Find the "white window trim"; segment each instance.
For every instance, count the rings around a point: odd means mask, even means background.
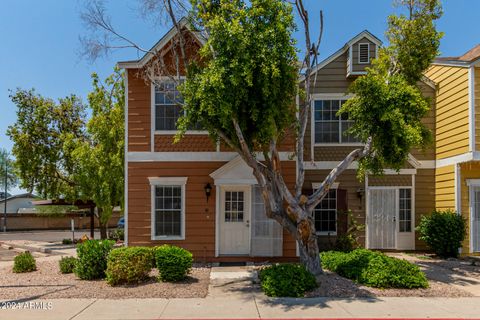
[[[316,94],[312,95],[311,104],[311,120],[310,118],[311,126],[311,141],[313,147],[324,147],[357,146],[363,146],[364,144],[360,142],[335,142],[329,143],[321,142],[319,143],[315,142],[315,101],[322,100],[347,100],[354,96],[353,95],[349,95],[342,93],[334,93],[330,94]],[[342,141],[341,128],[341,122],[339,119],[339,140]],[[314,154],[314,149],[312,154]]]
[[[337,231],[334,232],[330,231],[316,231],[316,235],[323,236],[335,236],[337,235]],[[335,215],[336,223],[336,231],[338,227],[337,223],[338,221],[337,201],[337,197],[338,193],[336,193],[335,204],[336,217]],[[322,184],[323,183],[316,182],[312,182],[312,188],[314,191],[318,189]],[[340,183],[337,182],[333,183],[330,189],[332,189],[337,190],[339,186],[339,184]]]
[[[185,240],[185,221],[186,195],[185,197],[186,189],[186,184],[189,177],[150,177],[148,178],[151,188],[151,240]],[[181,214],[181,236],[155,236],[155,190],[156,186],[161,186],[163,185],[172,185],[181,186],[181,199],[182,203]]]
[[[366,64],[370,64],[370,43],[366,43],[364,42],[362,43],[358,43],[358,64],[362,64],[362,65]],[[360,57],[361,57],[360,53],[361,53],[360,49],[361,45],[367,45],[367,50],[368,48],[367,54],[368,52],[368,58],[367,62],[361,62]]]

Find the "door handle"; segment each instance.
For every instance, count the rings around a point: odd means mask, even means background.
[[[396,217],[394,215],[393,220],[393,222],[396,222]]]
[[[246,220],[246,227],[249,227],[249,220]]]

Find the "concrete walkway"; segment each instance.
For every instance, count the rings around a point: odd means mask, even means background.
[[[258,285],[252,285],[252,278],[255,274],[252,267],[214,267],[211,271],[211,280],[208,297],[204,298],[182,299],[127,299],[123,300],[93,299],[58,299],[23,301],[0,302],[0,319],[66,319],[82,320],[99,319],[201,319],[218,319],[307,318],[447,318],[471,319],[480,317],[480,298],[420,298],[416,297],[355,299],[319,298],[296,299],[292,298],[267,298],[260,291]],[[16,308],[12,308],[14,302]]]
[[[139,299],[117,300],[91,299],[58,299],[17,302],[17,309],[7,308],[4,302],[0,302],[0,319],[76,319],[182,319],[225,319],[298,318],[427,318],[480,318],[480,298],[390,298],[368,299],[338,299],[322,298],[300,299],[270,299],[258,296],[248,299],[244,299],[233,296],[224,297],[189,299]]]

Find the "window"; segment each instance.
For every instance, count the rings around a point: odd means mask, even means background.
[[[353,136],[346,133],[346,132],[352,125],[354,121],[348,120],[348,114],[343,114],[340,116],[336,115],[342,105],[347,100],[316,100],[314,103],[314,119],[315,143],[358,143],[359,140]]]
[[[172,81],[165,81],[155,87],[155,130],[160,131],[176,131],[177,127],[176,125],[179,118],[183,115],[183,111],[180,105],[183,103],[183,99],[174,82]],[[197,123],[189,128],[189,130],[202,130],[202,127]]]
[[[358,60],[359,58],[359,64],[369,64],[370,62],[370,52],[369,43],[361,43],[357,46],[359,46],[359,55]]]
[[[328,193],[317,206],[314,210],[315,222],[315,227],[317,232],[322,233],[336,233],[337,215],[337,202],[336,204],[337,196],[337,189],[331,189]]]
[[[400,189],[399,192],[399,232],[411,232],[412,218],[412,212],[411,207],[412,209],[411,196],[411,189]]]
[[[187,178],[149,178],[152,189],[152,240],[169,239],[184,239],[184,232],[185,228],[184,224],[185,202],[185,186]]]
[[[225,191],[225,222],[243,222],[244,216],[244,191]]]
[[[155,130],[176,130],[176,123],[182,113],[181,106],[178,104],[182,102],[181,94],[178,91],[174,82],[170,81],[166,81],[155,87]]]

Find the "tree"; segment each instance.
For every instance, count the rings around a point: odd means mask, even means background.
[[[123,177],[124,133],[123,111],[124,107],[124,94],[123,75],[118,69],[102,84],[96,74],[92,75],[93,91],[87,96],[93,117],[86,123],[87,108],[75,94],[58,100],[58,104],[52,99],[43,97],[36,93],[34,89],[26,90],[18,89],[9,96],[17,107],[17,122],[8,128],[7,135],[14,141],[13,153],[16,158],[15,166],[19,174],[22,188],[37,192],[44,198],[74,200],[93,200],[97,207],[97,216],[100,226],[102,239],[106,237],[106,225],[112,213],[113,207],[121,205],[123,198]]]
[[[302,0],[283,1],[279,0],[190,0],[191,7],[178,0],[143,0],[143,5],[155,3],[155,8],[165,11],[179,32],[175,41],[180,47],[185,43],[183,30],[178,24],[178,11],[187,10],[194,29],[204,34],[207,40],[200,53],[200,63],[183,59],[181,49],[178,61],[184,63],[180,67],[187,71],[187,79],[181,88],[186,114],[179,122],[180,131],[178,140],[189,125],[199,122],[214,139],[220,138],[238,153],[251,168],[262,191],[267,216],[279,222],[296,240],[299,246],[301,262],[316,276],[322,272],[318,251],[313,212],[338,177],[356,160],[360,163],[359,178],[368,173],[379,174],[383,168],[399,169],[405,162],[411,148],[427,146],[429,139],[429,131],[420,121],[429,109],[428,100],[423,97],[417,85],[423,73],[437,54],[441,35],[435,28],[435,21],[442,15],[439,0],[402,0],[396,2],[408,11],[408,15],[391,16],[388,21],[387,38],[390,44],[381,50],[378,58],[365,76],[359,78],[350,89],[355,95],[339,112],[348,112],[350,119],[355,121],[349,132],[361,140],[365,146],[353,151],[329,173],[319,188],[311,195],[303,195],[304,175],[304,137],[311,107],[312,88],[316,75],[313,71],[316,65],[323,27],[322,18],[318,41],[312,41],[308,13]],[[294,189],[290,190],[283,179],[278,147],[287,132],[296,132],[297,179]],[[87,8],[84,18],[94,30],[99,30],[130,47],[143,50],[131,40],[121,36],[104,16],[105,10],[91,10],[96,6]],[[295,28],[292,9],[295,9],[305,33],[304,56],[301,69],[297,70],[295,42],[292,35]],[[96,42],[93,37],[89,43],[93,43],[105,53],[116,47],[109,42]],[[297,91],[301,98],[297,110],[295,104]],[[147,78],[153,81],[154,72],[146,72]],[[256,156],[257,152],[263,153],[263,161]],[[302,80],[298,88],[298,72]],[[97,8],[102,8],[97,1]]]
[[[18,181],[17,177],[14,171],[14,161],[10,157],[6,149],[1,148],[0,151],[0,190],[2,190],[1,194],[0,199],[8,197],[8,190],[10,190],[17,185]],[[6,185],[6,191],[4,189]]]

